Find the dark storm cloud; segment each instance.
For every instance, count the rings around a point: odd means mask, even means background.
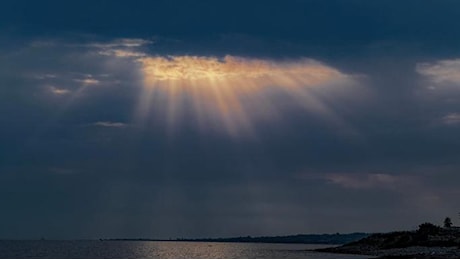
[[[312,232],[380,231],[412,227],[422,221],[438,221],[457,212],[459,153],[458,59],[457,2],[441,1],[435,5],[427,2],[297,1],[287,4],[276,2],[251,3],[181,2],[73,2],[48,1],[39,3],[15,1],[2,3],[0,28],[2,47],[0,51],[0,142],[0,198],[3,209],[0,218],[0,238],[20,238],[175,237],[258,235]],[[164,118],[150,114],[143,124],[135,120],[136,106],[142,94],[142,76],[139,58],[193,55],[204,57],[231,55],[277,62],[308,57],[353,78],[359,87],[322,88],[313,93],[349,128],[300,107],[287,96],[272,90],[266,92],[282,115],[278,121],[257,121],[255,136],[236,138],[219,131],[200,132],[189,110],[185,112],[180,126],[174,134],[168,133]]]
[[[159,35],[194,36],[201,37],[212,34],[229,33],[238,33],[284,39],[299,39],[305,41],[322,41],[343,44],[343,38],[349,41],[345,44],[383,40],[420,40],[450,43],[455,40],[458,11],[458,2],[446,0],[435,4],[428,2],[412,1],[380,1],[376,3],[365,1],[293,1],[287,5],[279,1],[269,1],[248,3],[244,1],[229,2],[199,1],[186,2],[178,1],[138,1],[134,4],[123,1],[108,4],[105,0],[72,2],[65,4],[59,1],[47,1],[39,3],[31,3],[27,1],[8,1],[2,4],[2,28],[12,31],[20,30],[33,34],[79,32],[125,37],[134,35],[149,36],[153,33]]]

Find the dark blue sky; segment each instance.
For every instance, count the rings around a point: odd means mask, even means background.
[[[439,223],[448,215],[456,222],[459,190],[460,64],[460,2],[454,1],[332,1],[1,1],[0,6],[0,174],[0,238],[198,237],[367,231],[371,232],[413,228],[425,221]]]

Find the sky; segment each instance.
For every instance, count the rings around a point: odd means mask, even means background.
[[[0,239],[176,238],[278,235],[309,233],[381,232],[414,229],[424,221],[439,224],[448,216],[459,226],[460,142],[460,1],[325,0],[255,1],[101,1],[19,1],[0,2]]]

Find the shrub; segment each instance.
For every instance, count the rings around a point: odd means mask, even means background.
[[[419,224],[419,228],[417,231],[418,234],[423,235],[435,235],[439,233],[442,229],[438,226],[435,225],[431,223],[426,222],[428,223],[424,223],[420,225]]]

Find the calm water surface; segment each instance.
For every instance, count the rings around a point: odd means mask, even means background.
[[[218,243],[196,242],[161,242],[139,241],[0,241],[0,258],[366,258],[362,256],[321,253],[306,251],[309,249],[328,247],[327,245],[291,244],[242,243]]]

